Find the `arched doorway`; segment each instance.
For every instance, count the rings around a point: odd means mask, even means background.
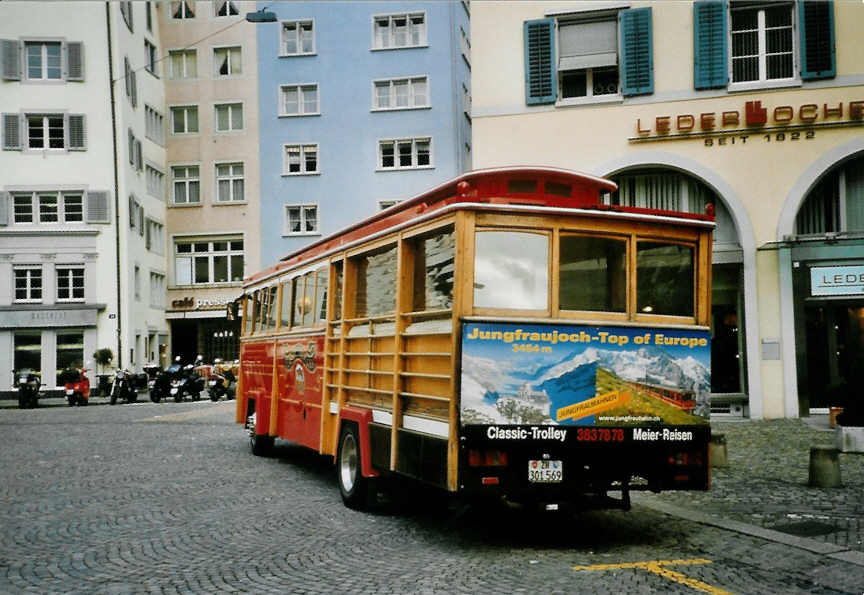
[[[714,190],[698,178],[683,171],[665,167],[638,167],[623,170],[609,176],[620,187],[606,199],[612,204],[697,213],[704,213],[708,204],[714,204],[717,225],[713,238],[712,259],[713,263],[712,288],[712,402],[712,414],[747,415],[748,399],[746,349],[744,317],[745,312],[743,251],[733,219],[724,202]]]

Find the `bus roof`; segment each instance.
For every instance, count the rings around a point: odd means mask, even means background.
[[[244,286],[260,281],[301,263],[424,215],[457,203],[477,203],[581,209],[664,216],[678,219],[700,221],[714,221],[713,210],[703,215],[699,214],[603,204],[602,194],[617,190],[617,185],[611,180],[571,170],[539,166],[483,168],[470,171],[411,198],[407,199],[287,255],[275,265],[254,274],[244,280]]]

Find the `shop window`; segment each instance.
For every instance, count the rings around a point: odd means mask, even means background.
[[[27,333],[16,333],[14,336],[14,370],[17,371],[29,369],[40,375],[41,367],[41,334]]]
[[[651,241],[639,241],[636,250],[637,296],[637,313],[659,315],[694,316],[695,267],[694,248],[686,245]]]
[[[455,238],[452,227],[445,230],[438,231],[431,235],[411,240],[411,246],[414,258],[413,311],[447,309],[452,307],[453,298]]]
[[[589,236],[574,236],[561,236],[560,244],[559,289],[559,302],[561,310],[572,310],[622,312],[626,312],[626,278],[627,242],[623,239]]]
[[[474,308],[520,309],[525,310],[548,310],[549,268],[549,238],[545,234],[507,231],[479,231],[475,237]]]
[[[397,280],[397,250],[395,245],[376,252],[354,258],[357,278],[355,300],[355,316],[360,317],[377,317],[395,313]]]
[[[859,232],[864,231],[864,156],[860,156],[845,163],[827,174],[810,190],[797,213],[795,227],[797,235],[822,235],[828,233]]]
[[[81,368],[84,364],[84,335],[83,331],[72,331],[70,332],[58,333],[56,337],[56,363],[57,371],[56,386],[62,386],[63,384],[61,377],[62,372],[68,368]]]

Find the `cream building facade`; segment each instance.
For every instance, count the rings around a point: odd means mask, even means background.
[[[480,2],[472,3],[473,166],[539,165],[569,168],[616,179],[620,188],[608,201],[657,209],[702,211],[712,203],[717,216],[714,250],[712,349],[713,411],[762,418],[795,417],[843,403],[864,366],[864,92],[864,5],[859,2]]]

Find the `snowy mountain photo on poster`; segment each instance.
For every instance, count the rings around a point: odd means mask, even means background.
[[[710,380],[710,336],[707,330],[697,330],[549,324],[478,323],[468,322],[462,326],[461,415],[463,424],[549,424],[618,426],[656,424],[706,424],[709,412]]]

